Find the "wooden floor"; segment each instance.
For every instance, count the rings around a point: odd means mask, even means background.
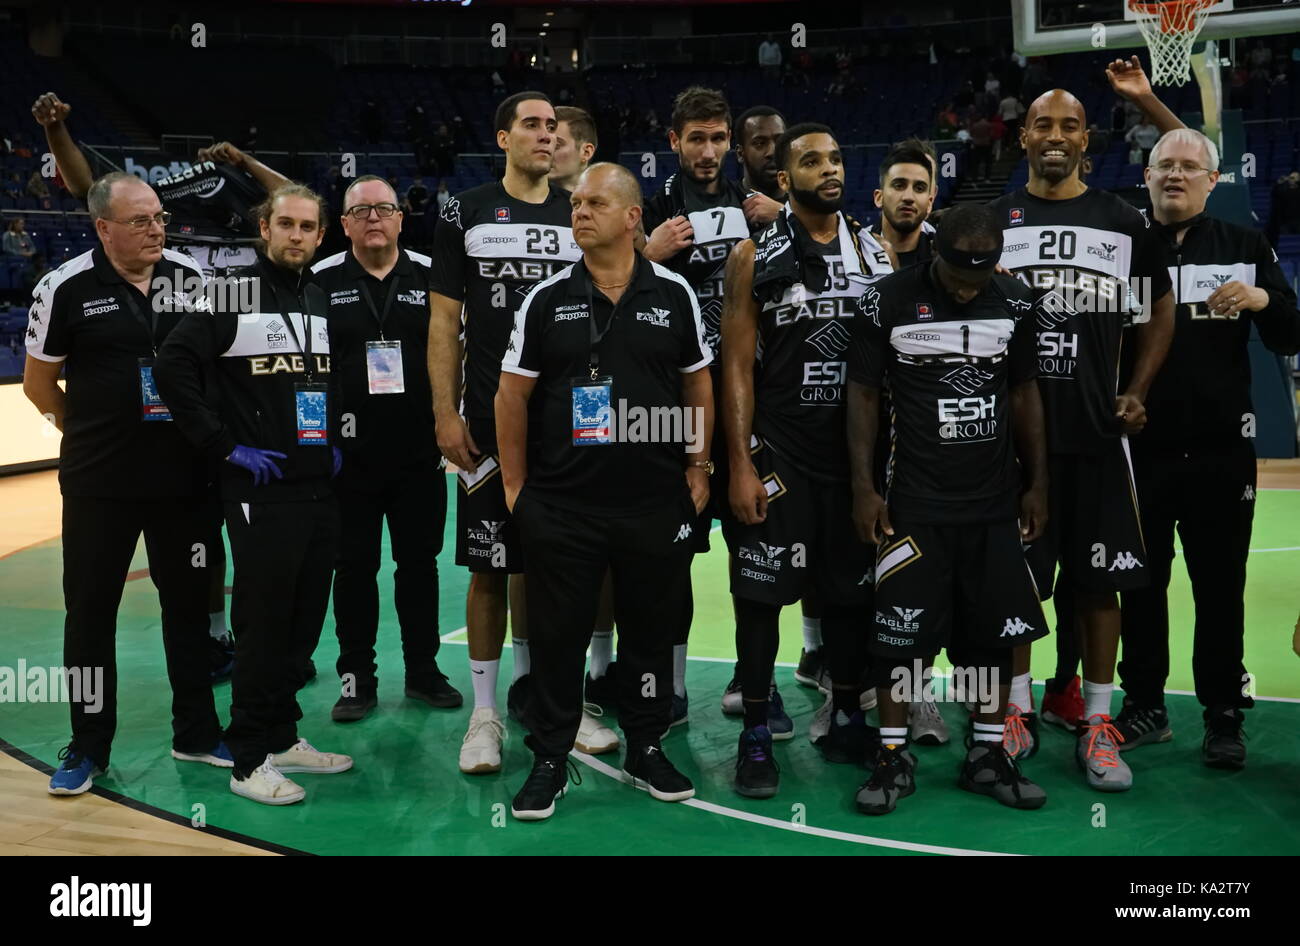
[[[48,776],[0,752],[0,855],[268,855],[267,851],[185,827],[89,793],[73,797],[54,797],[47,794]],[[56,472],[51,471],[0,478],[0,508],[5,509],[5,527],[0,536],[0,568],[4,558],[27,547],[55,538],[60,534],[61,506]]]
[[[48,776],[0,752],[0,855],[100,854],[163,855],[265,855],[269,852],[173,823],[96,795],[53,798],[47,792]],[[55,472],[51,471],[0,478],[0,508],[6,509],[4,530],[0,535],[0,568],[4,557],[60,535],[61,504]],[[1300,460],[1260,460],[1258,487],[1269,489],[1300,489]]]

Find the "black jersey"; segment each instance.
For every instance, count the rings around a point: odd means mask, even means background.
[[[1062,200],[1041,200],[1022,188],[993,202],[1005,225],[1002,264],[1033,288],[1053,291],[1040,310],[1038,330],[1039,374],[1046,418],[1049,448],[1052,453],[1096,453],[1107,439],[1120,437],[1123,425],[1114,415],[1114,399],[1118,391],[1118,370],[1124,326],[1169,291],[1171,284],[1156,236],[1145,216],[1115,195],[1091,188],[1078,197]]]
[[[813,479],[843,482],[849,477],[844,411],[845,359],[856,302],[873,280],[891,271],[888,257],[865,228],[854,231],[842,215],[838,239],[826,245],[810,240],[803,252],[819,254],[825,262],[826,284],[815,288],[798,281],[787,287],[778,298],[761,302],[758,323],[758,363],[755,371],[753,432],[767,442],[773,450]],[[778,246],[773,258],[796,254],[798,248],[781,251]],[[756,251],[756,266],[762,266],[763,248]],[[769,231],[759,237],[760,244],[768,245]]]
[[[663,222],[676,216],[687,216],[693,229],[693,244],[661,264],[685,278],[699,300],[706,340],[716,364],[720,349],[720,325],[725,264],[734,245],[751,235],[752,229],[745,218],[742,207],[746,192],[734,181],[723,179],[717,194],[709,194],[678,172],[670,177],[661,191],[646,202],[643,224],[647,237]]]
[[[494,430],[494,400],[504,355],[516,312],[533,286],[580,258],[581,252],[573,238],[569,192],[552,185],[545,201],[537,205],[511,197],[499,181],[477,187],[450,198],[442,210],[433,241],[431,290],[464,304],[465,343],[463,413],[468,418],[481,421],[488,430]],[[479,442],[479,448],[491,451],[494,445]]]
[[[933,279],[931,266],[913,266],[878,281],[859,302],[848,359],[848,377],[855,382],[878,389],[888,379],[891,409],[891,454],[887,501],[910,521],[945,524],[999,521],[1017,516],[1020,482],[1009,410],[1009,388],[1037,376],[1033,292],[1011,277],[998,275],[970,302],[960,305]]]
[[[916,248],[910,251],[900,251],[897,246],[893,247],[900,269],[919,263],[929,262],[935,254],[934,247],[934,241],[935,227],[927,221],[922,221]],[[872,236],[879,240],[882,235],[879,225],[872,230]]]

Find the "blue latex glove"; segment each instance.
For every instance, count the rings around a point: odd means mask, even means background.
[[[332,446],[333,456],[332,477],[337,477],[343,465],[343,455],[340,447]]]
[[[272,475],[276,479],[283,479],[283,474],[272,458],[285,459],[286,455],[279,452],[237,445],[228,457],[227,461],[247,470],[253,475],[254,485],[264,485],[270,482]]]

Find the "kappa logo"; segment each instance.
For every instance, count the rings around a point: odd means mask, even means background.
[[[1032,303],[1030,300],[1007,298],[1008,307],[1012,310],[1018,312],[1029,311],[1032,307]]]
[[[1019,636],[1027,631],[1033,631],[1034,627],[1028,624],[1018,617],[1008,619],[1000,636],[1002,637],[1013,636]]]
[[[1108,570],[1109,572],[1120,571],[1126,571],[1135,568],[1142,567],[1142,563],[1130,552],[1125,551],[1117,554],[1113,562]]]
[[[414,289],[409,292],[403,293],[399,293],[397,297],[399,301],[418,306],[424,306],[426,303],[426,290],[420,289]]]
[[[1256,497],[1254,487],[1248,484],[1245,489],[1241,498],[1242,501],[1254,501]]]
[[[973,395],[986,385],[994,380],[995,376],[992,372],[985,371],[972,365],[963,365],[950,372],[941,379],[962,394],[968,396]]]
[[[674,543],[686,540],[692,535],[692,527],[688,522],[680,526],[676,536],[673,541]]]
[[[880,293],[873,287],[868,287],[859,299],[858,306],[864,315],[872,320],[873,324],[880,327]]]
[[[837,322],[830,322],[809,335],[805,340],[822,354],[826,360],[836,360],[849,346],[851,338],[847,329]]]
[[[111,312],[120,310],[120,306],[115,298],[111,297],[101,299],[91,300],[83,303],[83,317],[87,317],[104,314]]]

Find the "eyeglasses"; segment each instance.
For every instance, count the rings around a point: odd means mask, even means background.
[[[113,222],[127,226],[133,231],[142,232],[147,230],[151,223],[156,223],[165,228],[169,223],[173,216],[170,212],[162,211],[151,216],[147,215],[141,215],[122,221],[109,219]]]
[[[344,212],[357,220],[363,220],[368,219],[372,210],[376,212],[380,218],[391,218],[398,210],[397,205],[388,202],[370,205],[355,205]]]
[[[1204,173],[1210,173],[1210,169],[1191,164],[1172,161],[1161,161],[1156,164],[1149,166],[1151,170],[1158,174],[1166,176],[1176,171],[1187,177],[1194,177]]]

